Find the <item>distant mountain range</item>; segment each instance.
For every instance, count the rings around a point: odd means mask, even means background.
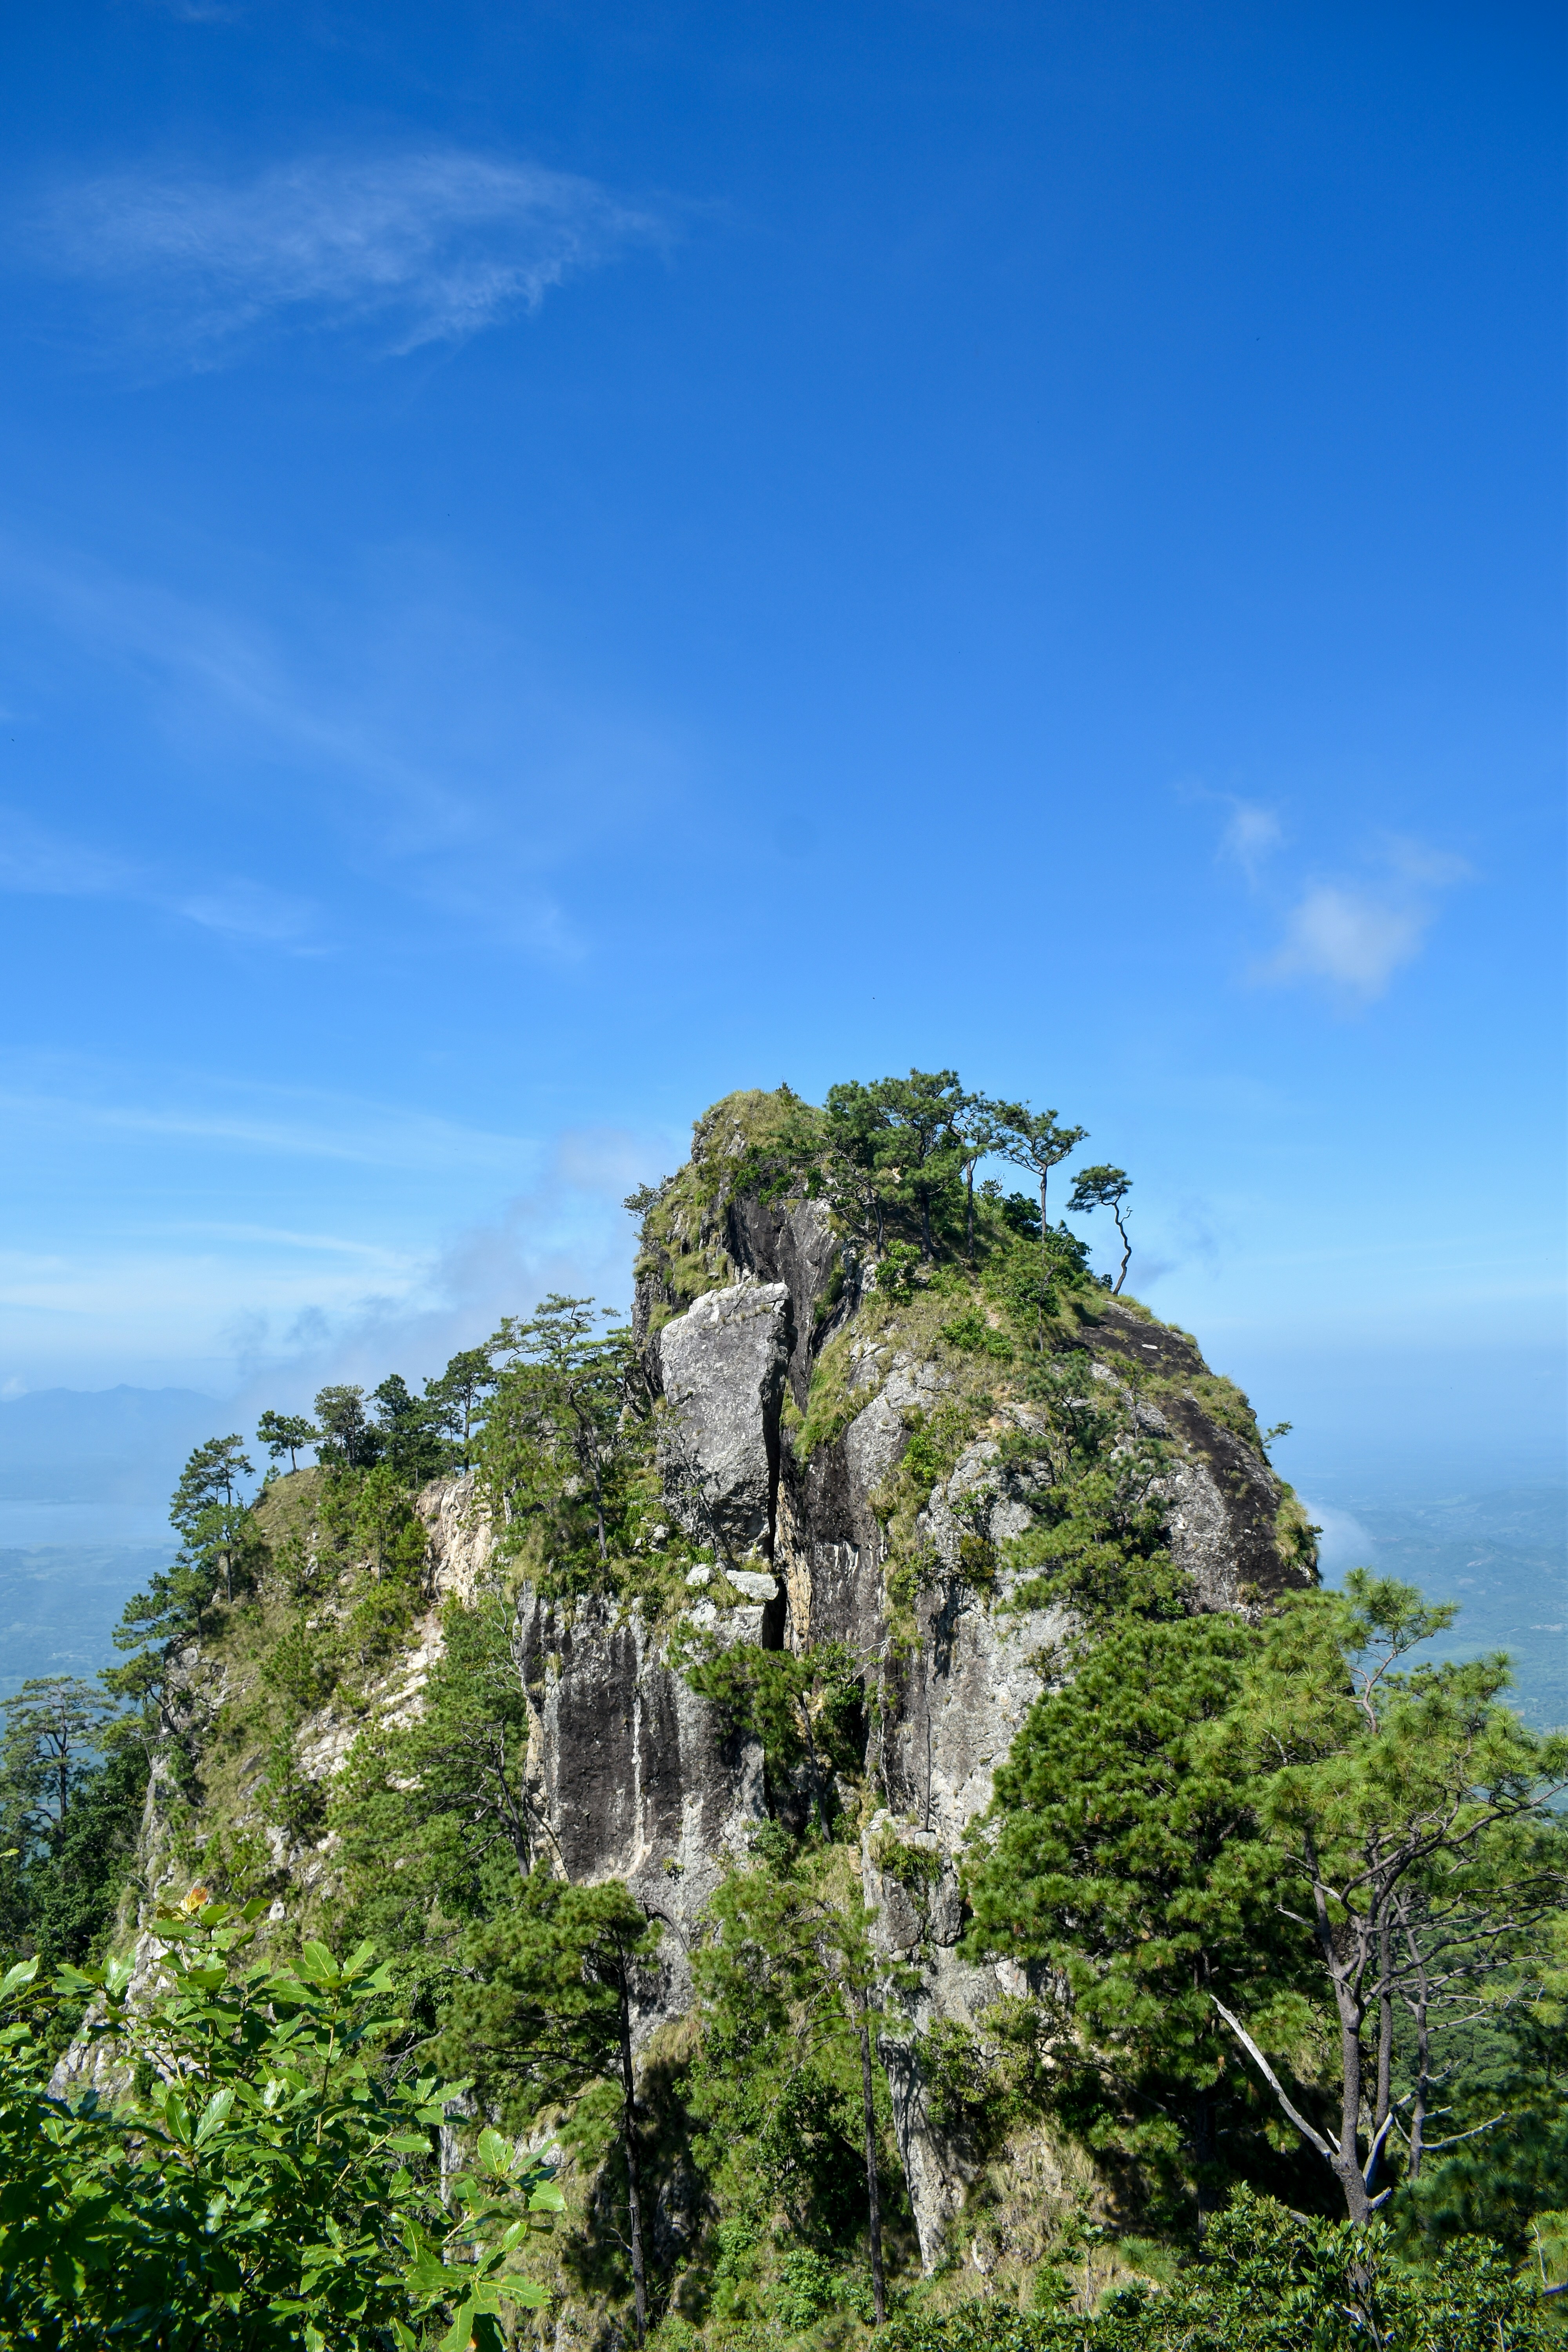
[[[216,1423],[233,1411],[210,1397],[183,1389],[143,1390],[123,1385],[102,1391],[45,1389],[0,1403],[0,1502],[87,1503],[154,1503],[167,1499],[191,1447],[217,1432]]]

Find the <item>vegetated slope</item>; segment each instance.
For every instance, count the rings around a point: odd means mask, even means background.
[[[900,1130],[861,1148],[863,1102],[817,1111],[787,1091],[730,1097],[698,1121],[689,1165],[647,1194],[632,1330],[600,1335],[581,1304],[558,1300],[496,1334],[473,1466],[411,1488],[391,1458],[335,1458],[269,1486],[191,1624],[148,1669],[162,1723],[136,1898],[190,1882],[273,1903],[279,1937],[377,1936],[398,1957],[417,2034],[466,2032],[481,2098],[520,2127],[539,2104],[508,2007],[541,1872],[579,1886],[619,1883],[661,1931],[658,1960],[627,1979],[651,2296],[668,2328],[849,2327],[869,2310],[863,2101],[890,2276],[952,2298],[961,2261],[1011,2294],[1121,2233],[1089,2285],[1163,2263],[1228,2179],[1282,2187],[1297,2206],[1330,2196],[1200,2003],[1200,2052],[1128,2058],[1111,2024],[1092,2068],[1065,2069],[1049,1974],[986,1938],[969,1900],[1001,1827],[990,1809],[999,1769],[1026,1789],[1025,1748],[1089,1654],[1143,1660],[1153,1700],[1184,1641],[1189,1688],[1233,1692],[1240,1665],[1184,1627],[1254,1625],[1316,1584],[1312,1529],[1268,1463],[1247,1399],[1206,1367],[1194,1341],[1093,1280],[1074,1235]],[[561,2341],[593,2341],[626,2298],[626,2163],[607,2086],[555,2116],[572,2196],[552,2275]],[[1298,2083],[1320,2085],[1328,2049],[1300,1991],[1293,2047]],[[1104,1738],[1147,1759],[1160,1742],[1108,1686]],[[1275,1954],[1279,1991],[1298,1997],[1304,1963]]]

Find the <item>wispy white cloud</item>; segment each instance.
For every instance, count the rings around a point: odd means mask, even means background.
[[[328,1379],[375,1382],[394,1369],[416,1381],[437,1372],[457,1350],[479,1343],[506,1313],[526,1312],[551,1291],[594,1298],[617,1313],[630,1306],[634,1228],[622,1204],[625,1194],[668,1166],[682,1147],[676,1139],[608,1129],[564,1129],[549,1141],[527,1186],[451,1238],[444,1247],[345,1306],[342,1285],[321,1284],[315,1299],[287,1315],[262,1293],[226,1318],[220,1337],[234,1363],[247,1409],[307,1407],[316,1389]]]
[[[245,10],[237,5],[230,5],[230,0],[144,0],[144,4],[158,13],[171,16],[180,21],[199,24],[237,24],[244,20]]]
[[[1230,815],[1221,840],[1222,854],[1241,866],[1249,883],[1257,884],[1266,859],[1286,841],[1285,828],[1277,812],[1269,807],[1229,796]]]
[[[122,333],[177,351],[186,364],[219,365],[264,328],[367,331],[384,355],[405,354],[427,344],[459,341],[508,316],[537,309],[549,290],[637,246],[668,242],[668,225],[650,210],[626,204],[587,177],[445,148],[353,158],[314,155],[273,167],[247,181],[135,172],[100,178],[58,193],[37,218],[36,257],[47,267],[99,287]]]
[[[125,860],[69,840],[38,824],[19,811],[0,809],[0,890],[26,895],[72,897],[126,896],[142,895],[144,879],[138,868]]]
[[[1272,982],[1313,982],[1325,984],[1345,1001],[1368,1003],[1384,994],[1396,973],[1417,958],[1438,911],[1441,893],[1466,879],[1471,870],[1463,859],[1402,835],[1390,835],[1369,860],[1370,874],[1362,880],[1315,879],[1307,884],[1285,917],[1283,935],[1273,953],[1258,967],[1258,976]]]
[[[1395,971],[1417,955],[1435,910],[1430,905],[1325,883],[1309,888],[1289,914],[1281,945],[1262,967],[1263,976],[1275,982],[1319,979],[1365,1001],[1383,994]]]
[[[1319,983],[1345,1002],[1369,1003],[1384,993],[1397,972],[1417,958],[1438,911],[1441,894],[1467,877],[1470,870],[1463,859],[1405,835],[1386,835],[1360,858],[1360,874],[1301,874],[1299,859],[1283,857],[1292,837],[1277,807],[1201,787],[1189,787],[1189,796],[1224,803],[1228,812],[1217,845],[1220,858],[1240,868],[1251,891],[1274,910],[1279,928],[1273,948],[1252,963],[1251,979],[1275,984]]]
[[[522,632],[506,625],[486,584],[452,577],[439,558],[419,548],[400,551],[395,593],[376,586],[366,609],[291,604],[286,621],[228,609],[217,596],[190,596],[85,556],[0,535],[0,595],[14,612],[16,631],[40,624],[102,673],[119,673],[145,705],[167,744],[194,774],[225,773],[229,802],[260,764],[270,817],[279,813],[277,754],[286,754],[287,790],[302,794],[315,829],[332,823],[352,862],[459,919],[556,966],[581,961],[591,939],[546,879],[549,870],[607,843],[623,849],[647,821],[668,823],[686,757],[662,727],[571,690]],[[316,934],[291,907],[252,884],[204,880],[171,896],[176,909],[211,927],[307,952]],[[41,839],[18,862],[44,874],[54,854]]]
[[[504,1313],[526,1312],[551,1291],[594,1297],[620,1312],[629,1305],[634,1233],[622,1196],[666,1167],[680,1147],[676,1139],[604,1129],[563,1131],[531,1151],[531,1164],[496,1206],[434,1248],[401,1248],[395,1240],[354,1244],[328,1234],[198,1221],[100,1236],[93,1249],[0,1248],[0,1370],[25,1370],[24,1385],[49,1385],[64,1366],[77,1384],[89,1363],[96,1381],[191,1380],[227,1393],[237,1384],[247,1410],[305,1403],[326,1379],[377,1381],[395,1369],[416,1381],[438,1370],[457,1349],[482,1340]]]
[[[81,1072],[77,1089],[26,1083],[25,1071],[7,1087],[0,1083],[0,1109],[18,1134],[27,1122],[54,1134],[142,1136],[154,1140],[207,1143],[299,1159],[428,1172],[490,1171],[513,1181],[538,1163],[539,1146],[528,1139],[488,1130],[427,1113],[316,1090],[237,1082],[226,1088],[207,1080],[202,1100],[167,1099],[173,1087],[159,1087],[164,1100],[148,1099],[152,1087],[142,1088],[140,1099],[116,1100],[105,1091],[88,1091],[92,1073]]]
[[[269,945],[303,954],[321,952],[316,910],[309,902],[245,877],[216,877],[184,891],[148,867],[44,827],[22,813],[0,808],[0,893],[67,898],[115,898],[143,904],[235,940]]]
[[[195,893],[175,902],[176,911],[199,927],[229,937],[268,944],[299,951],[309,951],[315,928],[314,911],[307,903],[253,881],[239,879]]]

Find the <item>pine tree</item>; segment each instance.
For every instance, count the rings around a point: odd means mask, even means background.
[[[472,1934],[463,1954],[473,1978],[458,1988],[449,2010],[444,2044],[455,2063],[473,2074],[482,2100],[515,2126],[525,2124],[543,2105],[574,2099],[596,2081],[615,2081],[619,2093],[621,2156],[625,2164],[636,2335],[640,2346],[647,2333],[647,2307],[638,2105],[632,2042],[633,2021],[639,1999],[650,1991],[660,1932],[619,1881],[578,1888],[537,1867],[525,1883],[517,1909]]]

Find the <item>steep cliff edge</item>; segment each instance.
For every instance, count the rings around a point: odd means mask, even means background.
[[[682,1640],[796,1652],[842,1643],[861,1690],[858,1767],[839,1774],[839,1833],[857,1837],[878,1940],[902,1963],[906,2022],[881,2042],[923,2262],[937,2263],[973,2168],[933,2117],[921,2063],[921,2038],[944,2021],[978,2027],[997,1994],[1023,1989],[1017,1971],[962,1959],[963,1842],[990,1801],[994,1771],[1060,1664],[1075,1612],[1057,1573],[1093,1512],[1098,1539],[1167,1551],[1203,1610],[1245,1610],[1316,1577],[1310,1528],[1268,1465],[1247,1399],[1209,1371],[1194,1340],[1093,1282],[1069,1247],[984,1200],[973,1239],[953,1223],[926,1260],[872,1245],[816,1178],[808,1109],[786,1094],[731,1097],[699,1121],[691,1162],[647,1199],[632,1328],[646,1402],[647,1496],[621,1574],[610,1559],[595,1589],[562,1590],[518,1547],[482,1476],[437,1480],[416,1497],[425,1562],[391,1648],[318,1699],[304,1666],[279,1755],[239,1752],[290,1623],[306,1653],[384,1590],[361,1564],[251,1603],[252,1628],[182,1662],[179,1701],[203,1757],[199,1800],[173,1798],[166,1775],[149,1802],[148,1883],[190,1869],[325,1916],[338,1880],[328,1801],[355,1744],[417,1713],[448,1603],[502,1594],[528,1725],[524,1786],[530,1853],[576,1882],[620,1878],[667,1927],[661,1982],[637,2021],[639,2047],[691,2005],[690,1957],[722,1873],[745,1856],[768,1814],[805,1801],[787,1781],[770,1783],[762,1746],[690,1686]],[[281,1482],[262,1515],[276,1552],[312,1544],[311,1473]]]

